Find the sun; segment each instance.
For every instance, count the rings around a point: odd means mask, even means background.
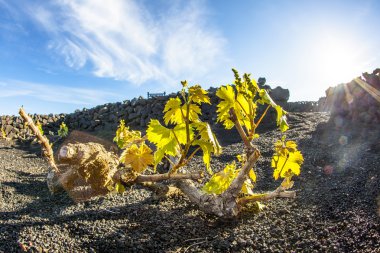
[[[326,37],[323,39],[319,40],[315,50],[316,56],[316,60],[315,64],[318,69],[318,74],[325,80],[329,82],[329,84],[336,84],[344,82],[349,82],[354,78],[360,75],[362,70],[358,58],[359,48],[353,44],[350,40],[346,39],[337,37]]]

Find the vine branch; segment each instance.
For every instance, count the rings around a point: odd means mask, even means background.
[[[49,140],[43,135],[41,133],[38,128],[34,123],[30,116],[26,113],[22,107],[21,107],[19,111],[20,116],[28,123],[28,126],[32,131],[39,141],[43,149],[43,153],[44,155],[47,159],[50,165],[54,172],[59,173],[60,171],[57,166],[54,159],[53,151],[50,144],[49,145]]]

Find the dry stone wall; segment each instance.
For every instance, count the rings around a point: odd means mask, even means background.
[[[4,130],[7,138],[12,139],[17,139],[15,138],[24,139],[29,139],[33,136],[30,129],[26,126],[20,116],[0,116],[0,128]],[[54,114],[46,115],[39,115],[35,114],[30,116],[34,122],[40,122],[43,127],[44,132],[47,134],[50,132],[55,132],[56,133],[59,128],[60,124],[64,121],[66,115],[62,114],[52,115]]]
[[[178,95],[174,93],[163,97],[155,97],[147,99],[141,97],[121,102],[100,105],[90,109],[77,110],[73,113],[69,114],[47,115],[32,115],[32,119],[41,123],[45,134],[57,134],[60,125],[63,121],[67,124],[70,130],[96,131],[105,129],[116,130],[120,120],[124,119],[127,125],[133,128],[144,128],[152,118],[158,119],[162,119],[163,115],[163,111],[166,101],[170,98]],[[22,120],[19,116],[0,116],[0,128],[3,128],[8,138],[19,139],[31,139],[33,137],[29,129],[24,124]],[[275,101],[286,108],[291,111],[309,111],[317,108],[314,103],[311,107],[309,102],[293,103],[287,103],[289,96],[289,90],[278,87],[270,92]],[[211,101],[211,105],[205,104],[202,105],[202,114],[201,119],[215,126],[216,118],[216,106],[218,99],[215,94],[217,88],[211,88],[208,90]],[[267,119],[264,123],[272,123],[275,118],[274,110],[265,118]]]

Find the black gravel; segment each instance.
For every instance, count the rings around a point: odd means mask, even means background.
[[[275,199],[264,204],[268,207],[259,213],[247,207],[237,219],[225,221],[201,212],[183,196],[157,201],[149,191],[135,186],[121,195],[111,195],[93,198],[86,202],[76,203],[67,193],[51,196],[46,185],[47,163],[41,158],[39,146],[22,146],[0,140],[0,252],[211,252],[380,252],[380,212],[377,199],[380,203],[380,160],[379,129],[366,130],[363,126],[343,132],[335,129],[331,123],[326,123],[328,116],[320,113],[294,113],[289,116],[291,127],[286,136],[297,141],[305,159],[301,175],[295,181],[296,199]],[[282,135],[276,130],[263,130],[258,144],[263,156],[257,166],[258,182],[256,191],[273,190],[279,183],[272,180],[269,164],[273,141]],[[218,131],[218,136],[223,138],[224,154],[215,159],[212,166],[216,171],[242,151],[243,146],[239,143],[237,134]],[[190,166],[201,166],[201,158],[197,158]]]

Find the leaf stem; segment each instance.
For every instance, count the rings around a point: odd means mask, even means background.
[[[185,122],[186,126],[186,132],[187,144],[191,143],[190,142],[190,131],[189,120],[190,102],[186,103],[186,109],[187,107],[186,114]]]
[[[187,161],[190,161],[194,156],[201,148],[199,147],[197,148],[196,148],[188,158]]]
[[[259,120],[258,120],[256,124],[256,129],[258,127],[261,122],[271,106],[272,105],[268,105],[264,112],[261,116]]]
[[[181,143],[180,143],[178,138],[175,133],[174,129],[171,130],[177,142],[180,149],[181,154],[182,152],[182,148]]]
[[[237,118],[237,116],[235,111],[232,107],[229,112],[230,112],[231,119],[234,123],[236,128],[240,135],[247,149],[250,150],[253,148],[251,143],[247,137],[246,132],[245,132]]]

